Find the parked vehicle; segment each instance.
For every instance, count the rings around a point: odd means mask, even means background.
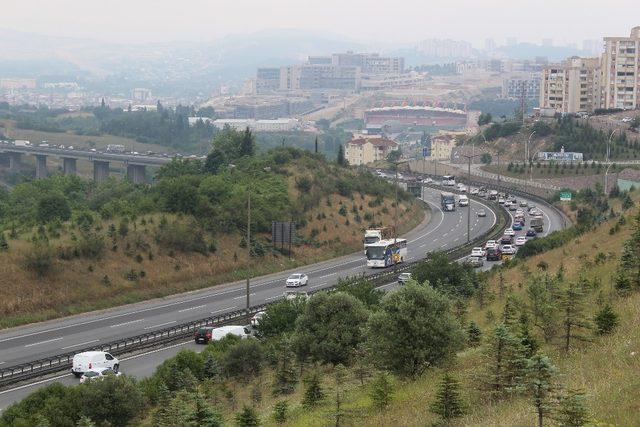
[[[109,368],[116,372],[119,370],[119,360],[109,353],[101,351],[90,351],[76,354],[73,358],[71,372],[78,378],[82,376],[85,372],[102,368]]]
[[[298,273],[294,273],[289,276],[286,281],[286,287],[293,287],[306,286],[308,283],[308,277],[306,274]]]
[[[486,256],[487,261],[500,261],[502,256],[502,254],[501,250],[497,247],[492,247],[487,249]]]
[[[404,284],[409,281],[412,277],[412,274],[409,272],[404,272],[399,275],[397,280],[399,284]]]
[[[80,383],[97,380],[102,380],[110,376],[120,376],[122,372],[116,372],[110,368],[106,367],[104,368],[97,368],[83,373],[83,374],[80,378]]]
[[[214,327],[201,327],[195,334],[194,339],[196,344],[202,343],[206,344],[210,341],[217,341],[228,335],[235,335],[241,338],[245,338],[250,335],[250,331],[245,326],[240,326],[228,325],[230,326]]]

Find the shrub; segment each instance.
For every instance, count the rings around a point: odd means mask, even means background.
[[[40,241],[36,241],[24,255],[23,263],[25,269],[36,274],[39,277],[45,277],[50,271],[53,264],[53,252],[48,242]]]
[[[159,230],[156,234],[156,240],[159,245],[167,249],[175,250],[187,253],[194,252],[205,254],[207,253],[207,245],[203,238],[201,230],[193,224],[186,224],[175,222]]]

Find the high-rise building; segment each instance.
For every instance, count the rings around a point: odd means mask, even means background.
[[[632,29],[629,37],[604,37],[604,52],[602,56],[602,106],[607,109],[611,108],[634,109],[640,108],[640,25]]]
[[[335,89],[354,90],[359,89],[360,79],[360,67],[352,66],[320,65],[303,64],[284,67],[280,68],[280,79],[279,90]]]
[[[560,64],[550,65],[543,69],[540,87],[540,108],[554,108],[557,112],[566,113],[576,113],[582,111],[591,112],[595,109],[600,107],[600,58],[588,58],[572,57]]]
[[[278,90],[280,83],[280,68],[258,68],[256,76],[255,85],[256,93],[261,94],[273,91]]]

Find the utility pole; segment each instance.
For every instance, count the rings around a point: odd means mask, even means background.
[[[612,141],[613,136],[618,130],[619,129],[614,129],[610,134],[607,145],[606,156],[606,161],[608,164],[604,177],[604,193],[607,194],[608,192],[608,173],[610,168],[612,164],[610,162],[610,145]]]
[[[392,163],[394,163],[395,167],[395,202],[394,225],[394,246],[397,242],[398,224],[398,187],[399,189],[398,180],[398,168],[400,164],[406,163],[406,161],[396,161]],[[394,269],[394,273],[396,270],[396,265],[395,261],[393,265]]]
[[[471,196],[470,195],[471,175],[470,170],[471,172],[471,160],[477,155],[461,155],[468,160],[468,176],[467,193],[467,197]],[[470,229],[471,207],[471,200],[469,197],[469,202],[467,206],[467,233],[467,243],[471,242],[470,241]]]
[[[246,308],[248,312],[250,308],[250,278],[251,274],[250,270],[251,262],[251,202],[251,188],[249,185],[248,189],[248,193],[247,208],[248,206],[247,215],[247,262],[246,269],[247,267],[246,288]]]
[[[525,102],[526,84],[527,80],[522,80],[521,83],[521,106],[522,122],[523,127],[525,123]]]

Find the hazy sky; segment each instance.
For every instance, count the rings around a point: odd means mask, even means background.
[[[366,0],[93,0],[0,0],[0,27],[44,34],[104,39],[122,42],[210,40],[230,34],[245,34],[267,29],[307,29],[343,35],[356,40],[380,42],[412,42],[431,37],[463,39],[479,43],[490,36],[500,43],[507,37],[516,37],[520,40],[539,42],[543,38],[552,38],[556,44],[600,38],[604,35],[618,36],[627,35],[631,27],[640,25],[640,0]]]

